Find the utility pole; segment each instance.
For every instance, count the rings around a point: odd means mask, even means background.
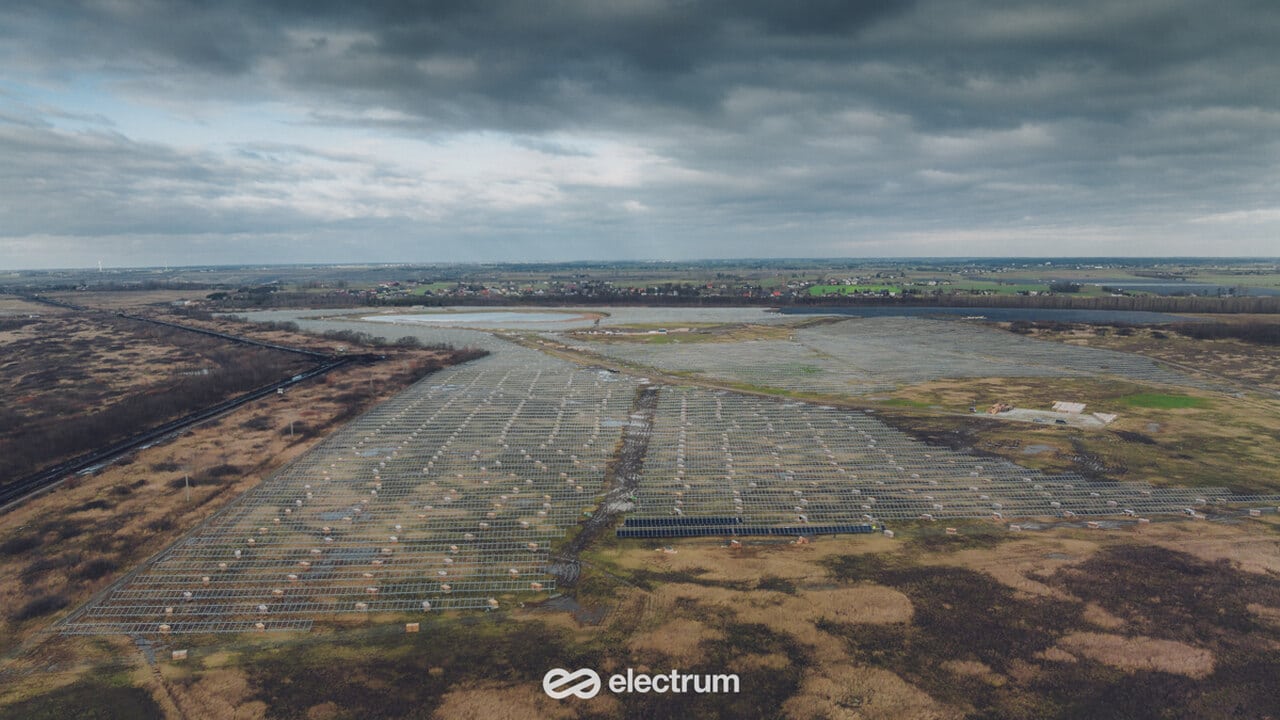
[[[189,503],[190,499],[190,494],[189,473],[184,473],[185,500]]]

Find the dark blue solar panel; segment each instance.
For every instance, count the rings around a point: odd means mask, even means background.
[[[627,518],[624,523],[624,527],[666,527],[738,525],[744,523],[741,517],[728,516],[720,517],[683,517],[661,518]]]
[[[871,524],[844,524],[792,526],[724,525],[707,527],[686,524],[643,527],[620,527],[616,532],[617,538],[628,539],[646,539],[692,537],[727,536],[803,536],[831,534],[867,534],[877,532],[879,528]],[[679,518],[683,520],[698,520],[695,518]]]

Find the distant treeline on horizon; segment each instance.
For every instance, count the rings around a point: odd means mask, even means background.
[[[1172,313],[1243,313],[1266,314],[1280,313],[1280,296],[1217,297],[1140,295],[1091,297],[1065,294],[1053,295],[989,295],[943,294],[938,295],[813,297],[658,295],[617,294],[524,296],[520,295],[470,296],[361,296],[351,294],[274,292],[249,295],[232,295],[219,302],[226,307],[315,307],[319,306],[424,307],[473,306],[477,307],[524,306],[550,307],[571,305],[683,307],[723,307],[746,306],[781,307],[919,307],[1018,308],[1136,311]]]

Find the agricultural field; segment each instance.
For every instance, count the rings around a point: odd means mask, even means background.
[[[814,285],[809,288],[810,295],[818,297],[830,295],[843,295],[869,293],[902,293],[903,287],[894,285],[861,285],[855,284],[849,285],[842,284],[838,285]]]

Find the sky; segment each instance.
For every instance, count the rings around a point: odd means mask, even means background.
[[[724,0],[709,2],[630,0],[442,0],[431,2],[304,0],[16,0],[0,4],[0,268],[319,262],[459,262],[798,257],[1012,256],[1280,256],[1280,5],[1273,0],[918,0]]]

